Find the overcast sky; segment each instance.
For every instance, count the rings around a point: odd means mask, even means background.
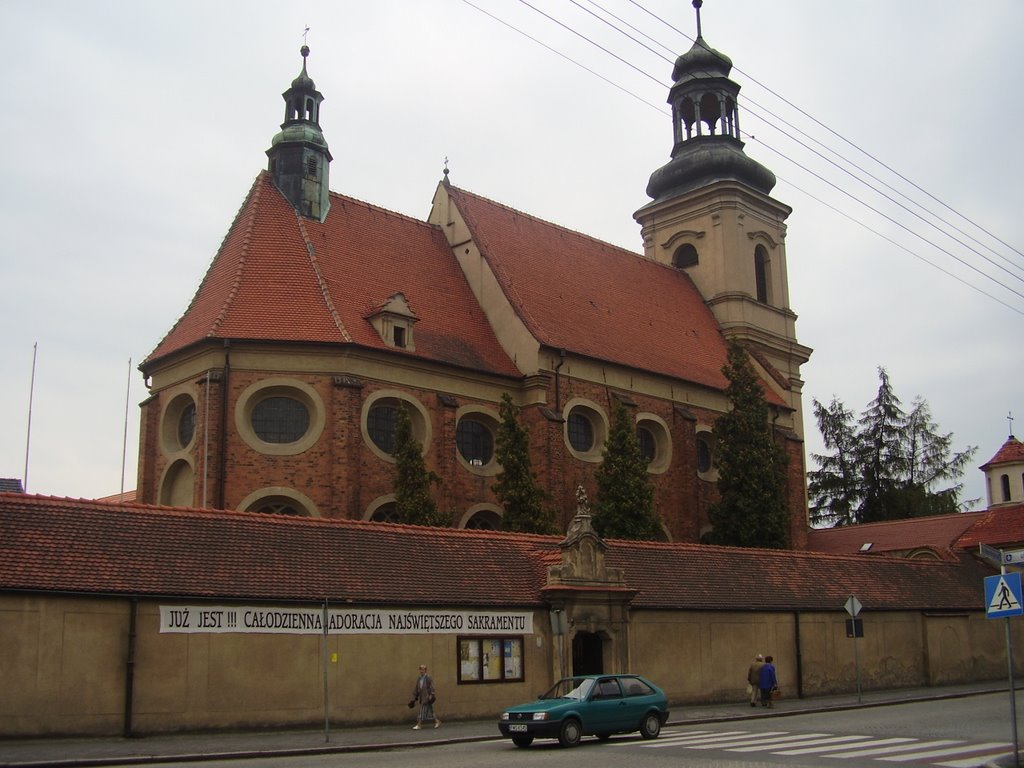
[[[674,58],[691,47],[696,17],[688,0],[381,0],[359,2],[4,0],[0,5],[0,88],[9,114],[0,126],[1,394],[7,414],[0,432],[0,477],[23,477],[34,344],[38,342],[27,489],[35,493],[91,498],[120,491],[127,405],[126,491],[135,487],[140,402],[147,394],[137,367],[184,311],[265,158],[283,115],[282,93],[301,69],[300,47],[308,25],[309,72],[325,97],[320,121],[333,155],[331,189],[423,220],[447,156],[454,185],[639,253],[643,249],[633,212],[645,204],[648,175],[669,159],[672,132],[665,102]],[[951,0],[707,0],[701,13],[704,39],[733,60],[747,153],[778,174],[774,197],[792,206],[787,241],[790,293],[799,341],[816,350],[803,371],[808,452],[822,451],[810,403],[837,397],[858,414],[873,397],[882,365],[906,406],[921,395],[957,450],[978,445],[963,498],[986,498],[980,466],[1006,441],[1011,410],[1024,423],[1020,337],[1024,326],[1024,150],[1021,139],[1024,3],[1014,0],[968,3]],[[818,140],[898,191],[891,203],[824,159]],[[613,12],[644,48],[594,17]],[[951,239],[924,222],[950,222],[963,231]],[[897,195],[924,203],[938,219]]]

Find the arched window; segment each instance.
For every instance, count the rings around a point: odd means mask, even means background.
[[[1010,480],[1008,475],[1004,474],[1001,478],[1002,501],[1007,502],[1011,500]]]
[[[756,298],[758,302],[765,303],[769,303],[770,298],[769,293],[769,261],[767,252],[763,245],[759,245],[755,248],[754,257],[755,276],[756,286]]]
[[[474,514],[465,524],[466,529],[477,530],[501,530],[501,516],[492,510],[480,510]]]
[[[395,502],[389,502],[382,505],[375,510],[369,519],[374,522],[395,523],[400,523],[397,511],[397,506]]]
[[[306,516],[308,513],[303,509],[293,500],[287,497],[279,496],[271,496],[260,500],[257,504],[250,506],[249,511],[258,513],[293,516]]]
[[[685,243],[677,248],[673,255],[673,266],[680,269],[697,266],[699,262],[699,256],[695,246],[689,243]]]

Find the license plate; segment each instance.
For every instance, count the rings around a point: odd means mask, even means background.
[[[510,732],[527,732],[527,724],[509,724],[508,728]]]

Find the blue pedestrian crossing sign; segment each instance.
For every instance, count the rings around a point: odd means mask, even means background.
[[[1021,573],[1013,572],[987,577],[984,581],[986,612],[989,619],[1008,617],[1024,614],[1024,596],[1022,592]]]

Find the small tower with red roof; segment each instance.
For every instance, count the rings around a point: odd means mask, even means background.
[[[989,508],[1024,502],[1024,445],[1011,433],[1000,449],[988,462],[980,467],[985,474]]]

